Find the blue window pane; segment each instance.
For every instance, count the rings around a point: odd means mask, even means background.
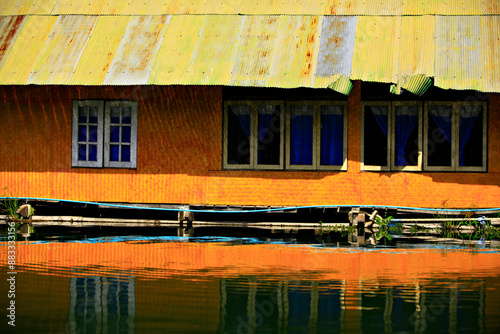
[[[92,107],[91,106],[90,111],[89,123],[97,124],[98,122],[98,108],[96,107]]]
[[[131,127],[129,126],[125,126],[123,127],[122,128],[122,136],[121,141],[124,143],[130,143],[131,141]]]
[[[110,145],[110,161],[119,161],[119,145]]]
[[[121,161],[130,162],[130,146],[124,145],[126,146],[122,146],[121,155]]]
[[[97,145],[89,145],[89,161],[97,161]]]
[[[311,112],[310,114],[304,114],[292,115],[290,126],[290,164],[295,165],[312,165],[313,149],[313,116]]]
[[[78,141],[81,142],[86,142],[87,140],[87,127],[84,125],[80,125],[78,128]]]
[[[81,161],[85,161],[87,160],[86,149],[86,145],[78,145],[78,160]]]
[[[111,123],[120,123],[120,107],[112,107],[111,110]]]
[[[322,165],[332,166],[335,165],[342,165],[343,161],[343,114],[322,114],[321,117],[320,163]]]
[[[98,133],[97,126],[89,126],[89,137],[90,137],[89,141],[92,142],[97,142]]]
[[[111,128],[110,141],[116,143],[120,142],[120,135],[119,137],[120,131],[120,127],[118,126],[111,126]]]
[[[79,123],[87,123],[87,115],[88,117],[87,108],[85,107],[79,107],[79,117],[78,119]]]
[[[131,107],[125,107],[123,108],[122,123],[127,124],[131,124]]]

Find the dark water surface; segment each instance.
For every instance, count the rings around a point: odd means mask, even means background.
[[[248,238],[202,237],[197,238],[169,237],[137,237],[124,236],[68,240],[63,239],[16,242],[14,276],[8,265],[8,243],[0,241],[1,303],[0,333],[338,333],[500,333],[500,249],[482,245],[426,244],[394,244],[390,246],[356,247],[341,243],[328,245]],[[15,300],[15,327],[10,326],[7,307]],[[10,282],[6,279],[15,276],[15,297],[9,297]]]

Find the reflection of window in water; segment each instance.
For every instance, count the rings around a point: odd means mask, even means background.
[[[95,333],[106,332],[113,333],[134,332],[135,309],[135,280],[132,278],[126,279],[120,279],[109,277],[101,277],[93,276],[91,277],[72,277],[70,287],[71,301],[68,320],[71,333],[80,332],[86,332]]]

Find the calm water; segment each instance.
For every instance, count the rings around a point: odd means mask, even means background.
[[[367,247],[355,247],[344,244],[321,245],[246,238],[119,237],[111,238],[102,237],[80,240],[29,241],[16,243],[15,298],[8,298],[10,286],[8,281],[7,242],[0,242],[0,270],[3,278],[0,283],[1,307],[4,314],[11,300],[15,300],[15,328],[8,325],[9,318],[3,314],[0,325],[0,333],[270,333],[421,333],[497,333],[500,328],[500,250],[493,247],[428,244]]]

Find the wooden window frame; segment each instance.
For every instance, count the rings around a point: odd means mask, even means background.
[[[260,100],[256,101],[252,100],[240,100],[236,101],[224,101],[223,148],[223,169],[246,170],[282,170],[284,167],[284,142],[285,138],[284,134],[285,116],[284,101],[278,101],[270,100],[271,101]],[[250,114],[250,160],[249,164],[228,164],[227,160],[228,156],[228,107],[231,105],[243,105],[250,106],[251,109]],[[258,118],[259,106],[268,106],[271,105],[280,105],[280,151],[279,164],[275,165],[262,164],[258,164]]]
[[[422,134],[423,120],[423,107],[421,102],[417,101],[408,101],[402,102],[393,100],[390,113],[390,121],[392,125],[391,137],[390,156],[391,158],[390,162],[391,166],[391,170],[398,171],[422,171],[423,155],[423,138]],[[395,150],[396,128],[396,106],[418,106],[418,144],[417,142],[418,149],[417,166],[395,166]]]
[[[365,101],[361,103],[361,138],[360,149],[361,153],[360,162],[360,167],[361,171],[391,171],[391,135],[393,131],[392,128],[393,128],[391,119],[392,109],[391,105],[392,105],[391,101]],[[381,106],[388,106],[388,119],[387,142],[387,165],[383,166],[369,165],[364,164],[364,155],[365,149],[364,145],[365,133],[364,129],[365,127],[365,107],[370,105]]]
[[[361,103],[362,107],[361,118],[361,125],[362,129],[361,134],[361,171],[422,171],[423,159],[423,135],[422,137],[423,119],[422,102],[416,101],[365,101]],[[365,165],[364,162],[364,135],[365,137],[364,129],[365,107],[370,105],[387,106],[388,110],[387,160],[387,165],[383,166]],[[395,131],[396,111],[396,106],[418,106],[418,144],[417,142],[418,149],[417,166],[396,166],[395,155],[394,157],[396,133]]]
[[[487,123],[488,113],[487,103],[485,102],[443,101],[435,102],[428,101],[424,103],[424,149],[424,170],[429,171],[440,171],[445,172],[449,171],[458,172],[487,172],[487,163],[488,149],[487,145],[488,129]],[[428,154],[427,150],[428,146],[428,129],[429,125],[428,116],[428,107],[431,105],[448,105],[452,107],[452,132],[451,155],[451,166],[428,166]],[[478,167],[474,166],[459,166],[459,119],[460,121],[459,108],[463,105],[481,106],[483,111],[483,133],[482,144],[483,148],[482,157],[482,166]]]
[[[123,168],[134,169],[137,165],[137,125],[138,103],[133,101],[114,101],[92,100],[73,100],[72,133],[72,167],[99,168]],[[110,106],[131,106],[131,132],[130,155],[130,162],[116,162],[110,161],[110,156],[109,151],[110,147],[109,143],[110,139]],[[98,122],[97,145],[98,149],[97,154],[97,161],[93,162],[78,160],[78,145],[79,107],[89,107],[91,106],[98,106]]]
[[[291,170],[307,170],[342,171],[347,171],[347,110],[348,102],[340,101],[312,101],[304,100],[302,101],[296,101],[286,102],[286,169]],[[291,165],[290,160],[291,156],[290,151],[290,129],[291,123],[290,118],[292,106],[313,106],[313,160],[311,165]],[[321,106],[343,106],[343,165],[320,165],[321,129]]]

